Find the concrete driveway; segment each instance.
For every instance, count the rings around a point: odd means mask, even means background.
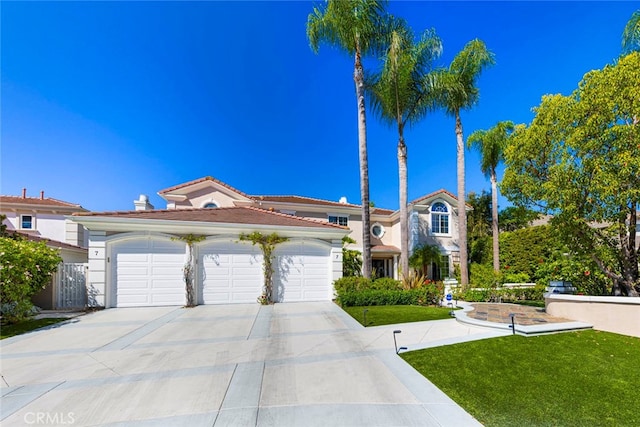
[[[506,333],[462,324],[452,319],[364,329],[333,303],[298,303],[269,306],[249,305],[200,306],[189,309],[170,307],[110,309],[79,317],[57,327],[0,341],[3,382],[0,417],[3,426],[20,425],[74,425],[291,426],[386,426],[390,425],[451,426],[478,425],[475,420],[395,354],[392,331],[399,328],[398,344],[412,349],[501,335]]]

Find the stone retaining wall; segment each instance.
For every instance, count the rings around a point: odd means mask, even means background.
[[[573,320],[591,323],[595,329],[627,335],[640,337],[640,297],[620,297],[565,295],[548,293],[544,295],[545,299],[546,312],[552,316],[565,318]]]

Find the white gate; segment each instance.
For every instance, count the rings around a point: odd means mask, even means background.
[[[86,292],[86,281],[88,266],[86,263],[63,263],[58,266],[56,286],[57,292],[56,305],[56,309],[81,308],[85,307],[87,295]]]

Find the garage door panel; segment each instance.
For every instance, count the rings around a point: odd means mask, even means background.
[[[276,287],[278,294],[278,300],[282,302],[330,300],[330,291],[331,287],[330,272],[330,248],[304,242],[281,246],[275,251],[278,258],[278,267],[276,271]]]
[[[185,244],[177,242],[152,238],[140,238],[117,243],[112,246],[113,270],[113,280],[115,292],[115,305],[119,307],[166,305],[183,305],[185,301],[185,293],[182,269],[186,260],[185,253]]]
[[[205,304],[244,303],[255,302],[261,293],[262,267],[261,255],[258,248],[244,243],[228,242],[217,242],[199,246],[201,302]]]

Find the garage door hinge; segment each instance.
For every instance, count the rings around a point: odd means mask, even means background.
[[[107,261],[109,264],[110,260],[110,257],[107,257]]]

